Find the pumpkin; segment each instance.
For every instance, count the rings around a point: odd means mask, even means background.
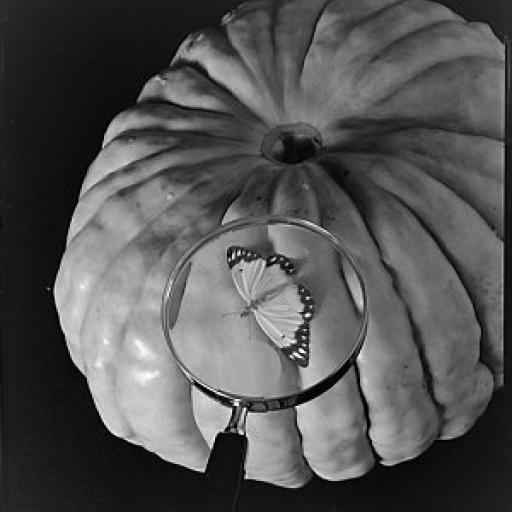
[[[339,236],[350,248],[367,282],[369,303],[368,334],[355,368],[324,395],[295,409],[250,416],[247,477],[289,487],[302,486],[315,473],[325,479],[340,480],[363,475],[377,462],[389,466],[418,456],[437,439],[452,439],[466,432],[486,408],[494,390],[502,385],[502,208],[504,105],[504,47],[487,25],[467,21],[440,4],[419,0],[256,0],[242,5],[222,19],[221,27],[198,31],[183,42],[167,69],[147,81],[135,105],[116,116],[106,131],[103,145],[85,177],[55,285],[55,299],[72,360],[86,377],[96,406],[106,427],[115,435],[139,445],[171,462],[203,471],[215,432],[223,428],[230,411],[193,390],[166,347],[160,320],[160,306],[167,275],[186,248],[227,221],[271,213],[309,219]],[[334,288],[340,282],[334,267],[326,263],[324,286]],[[195,298],[200,303],[216,298],[207,278]],[[348,312],[334,309],[333,322],[349,322]]]

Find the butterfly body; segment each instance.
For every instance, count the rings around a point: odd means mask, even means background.
[[[227,251],[227,261],[236,288],[246,305],[240,316],[244,317],[252,314],[258,324],[275,346],[299,366],[306,367],[309,361],[310,322],[314,314],[314,301],[308,289],[301,284],[296,283],[293,277],[296,272],[294,265],[286,256],[276,253],[264,258],[258,252],[238,246],[230,246]]]

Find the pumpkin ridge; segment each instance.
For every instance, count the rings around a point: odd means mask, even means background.
[[[244,110],[250,112],[252,116],[256,118],[261,124],[266,125],[267,123],[263,117],[257,115],[257,113],[239,97],[226,85],[211,76],[211,75],[207,70],[202,63],[197,60],[189,60],[184,57],[180,57],[177,61],[172,63],[172,69],[176,69],[178,67],[188,67],[193,69],[206,79],[219,90],[242,106]]]
[[[366,63],[371,65],[371,64],[381,59],[395,47],[404,43],[408,39],[424,35],[424,33],[433,30],[439,30],[437,29],[448,27],[452,29],[454,28],[462,30],[464,28],[471,28],[470,25],[465,22],[461,22],[460,20],[447,19],[445,20],[437,20],[424,26],[413,29],[412,31],[402,35],[388,44],[380,48],[376,55],[373,55]],[[488,38],[480,38],[487,43],[489,43]],[[446,32],[451,35],[451,29]]]
[[[155,179],[166,178],[169,184],[174,184],[177,177],[180,187],[198,180],[202,176],[207,176],[213,172],[204,168],[204,161],[200,161],[189,164],[181,164],[177,166],[164,166],[148,175],[142,177],[137,181],[131,181],[131,176],[127,176],[128,173],[136,175],[142,169],[146,171],[152,160],[172,153],[174,148],[161,152],[155,153],[112,172],[86,190],[81,198],[81,202],[76,208],[70,231],[70,241],[81,231],[92,218],[98,214],[109,199],[113,199],[120,193],[128,193],[131,188],[146,184]],[[236,162],[244,163],[247,168],[247,161],[256,160],[255,165],[259,159],[259,155],[232,155],[213,158],[207,160],[210,166],[216,167]],[[102,203],[94,211],[88,212],[91,203]],[[91,216],[79,218],[83,208]],[[114,189],[115,182],[122,182]]]
[[[130,142],[129,138],[139,135],[143,135],[146,142],[152,142],[152,139],[176,139],[178,138],[209,142],[209,141],[224,142],[236,145],[246,146],[249,141],[242,139],[231,138],[224,134],[216,134],[209,132],[206,128],[203,132],[199,129],[176,129],[160,128],[161,127],[147,127],[141,130],[133,130],[129,129],[122,132],[110,141],[109,144],[116,141],[121,142],[125,139]],[[174,150],[180,146],[180,142],[189,142],[182,140],[175,143],[174,147],[167,149]],[[244,135],[239,130],[238,135]]]
[[[496,386],[500,386],[503,372],[501,360],[496,354],[500,353],[503,340],[501,329],[502,285],[496,288],[494,281],[499,282],[499,276],[494,276],[489,273],[495,262],[488,253],[485,257],[486,264],[482,270],[486,271],[483,280],[480,274],[474,275],[474,263],[467,263],[458,249],[452,243],[452,250],[448,246],[450,241],[445,234],[439,233],[432,227],[433,223],[438,226],[438,220],[426,221],[409,203],[407,199],[397,194],[392,187],[385,186],[387,190],[403,201],[416,216],[418,220],[431,235],[454,268],[459,276],[475,308],[476,315],[482,329],[482,335],[480,344],[482,361],[486,363],[492,370],[496,380]],[[421,176],[423,186],[427,183],[427,178],[436,184],[437,190],[444,190],[450,197],[458,199],[459,204],[481,221],[481,226],[487,229],[486,235],[491,237],[479,247],[485,250],[490,242],[494,242],[491,255],[501,259],[501,251],[497,251],[502,244],[494,231],[471,205],[459,197],[449,188],[445,186],[440,182],[423,173],[417,173],[417,177]],[[488,301],[487,292],[492,293],[492,308]],[[376,174],[369,177],[374,181]],[[475,222],[471,222],[472,227],[476,226]],[[466,224],[460,224],[465,226],[470,220],[466,219]],[[501,268],[501,260],[497,268]],[[399,180],[403,183],[402,176]]]
[[[274,98],[276,109],[278,105],[283,112],[283,106],[282,97],[279,99],[279,85],[276,81],[273,73],[275,69],[273,65],[268,66],[266,60],[273,61],[275,50],[275,36],[274,32],[275,26],[275,18],[266,11],[256,8],[249,12],[246,12],[239,16],[235,16],[227,22],[222,24],[227,39],[232,47],[236,52],[240,61],[243,62],[246,69],[252,76],[260,89],[267,90],[271,93],[270,98]],[[259,25],[258,20],[253,19],[259,15],[265,15],[269,16],[273,26],[264,34],[253,25]],[[245,31],[236,29],[237,23],[244,23],[249,25],[250,29]],[[239,37],[240,32],[249,34],[250,40],[244,40]],[[261,41],[269,42],[270,49],[267,47],[262,47]],[[275,13],[279,7],[273,3],[271,8]],[[251,19],[243,19],[247,17]]]
[[[470,132],[466,132],[434,123],[424,123],[420,125],[413,118],[387,119],[367,119],[360,117],[356,117],[343,120],[324,129],[323,134],[335,129],[340,131],[347,130],[347,134],[343,141],[332,142],[333,135],[328,133],[324,138],[326,146],[326,153],[322,156],[366,153],[371,154],[378,154],[380,149],[378,145],[379,138],[402,133],[406,134],[421,130],[437,132],[443,132],[450,135],[458,135],[470,137],[480,137],[495,142],[502,143],[500,139]]]
[[[371,156],[371,158],[380,157],[387,160],[391,160],[400,161],[409,164],[410,167],[415,169],[418,174],[424,174],[430,178],[441,187],[443,187],[459,201],[472,211],[496,238],[498,242],[503,242],[503,238],[484,216],[471,204],[470,204],[462,194],[455,190],[448,184],[442,181],[440,176],[431,174],[422,167],[418,167],[412,159],[399,158],[403,154],[394,152],[384,152],[378,148],[373,151],[362,153],[360,149],[353,151],[347,150],[334,152],[330,151],[325,155],[321,155],[328,162],[330,157],[338,157],[342,159],[346,156],[364,157]],[[380,182],[375,180],[375,175],[371,172],[365,173],[366,178],[370,180],[383,191],[391,193],[422,222],[420,217],[416,213],[403,199],[403,198],[390,188],[386,187]],[[344,173],[335,172],[336,175],[345,177],[352,173],[347,168]],[[430,231],[430,228],[424,225],[425,230]],[[387,166],[388,170],[391,167]]]
[[[323,17],[329,6],[333,4],[337,0],[325,0],[323,5],[318,12],[312,24],[312,27],[309,39],[305,46],[303,54],[297,67],[298,70],[297,81],[299,84],[303,73],[306,59],[313,44],[314,43],[319,24]]]
[[[272,202],[272,194],[280,177],[281,172],[274,167],[271,162],[265,160],[254,168],[254,173],[250,175],[236,197],[229,206],[222,219],[222,224],[235,220],[246,217],[269,215]]]
[[[160,236],[154,228],[158,224],[166,226],[165,219],[170,217],[170,211],[186,211],[194,218],[199,218],[213,208],[214,210],[219,207],[215,203],[220,201],[226,204],[225,210],[230,202],[230,196],[240,184],[234,184],[229,172],[224,171],[225,184],[230,188],[230,193],[218,187],[217,195],[212,198],[209,192],[214,178],[198,183],[193,189],[196,196],[196,202],[190,200],[191,194],[185,194],[177,201],[169,206],[147,224],[144,229],[139,231],[133,236],[123,242],[109,254],[109,260],[102,263],[102,269],[95,268],[95,281],[89,286],[88,303],[82,315],[82,319],[78,328],[79,337],[85,336],[82,330],[86,324],[90,313],[96,302],[95,297],[98,297],[110,272],[119,262],[119,258],[125,258],[128,251],[140,254],[148,254],[149,249],[142,241],[151,238],[153,242],[150,246],[153,251],[155,246],[161,245],[160,250],[164,250],[168,242],[169,235]],[[75,238],[74,246],[76,251],[83,234],[80,239]],[[198,190],[203,196],[203,205],[198,198]],[[83,229],[90,229],[94,224],[90,223]],[[204,203],[205,198],[210,200]],[[100,239],[106,237],[100,235]],[[104,227],[100,230],[104,232]],[[95,254],[90,256],[94,258]],[[239,178],[239,182],[243,181]]]
[[[428,359],[425,352],[425,348],[420,341],[421,335],[415,321],[410,306],[402,299],[404,310],[408,320],[412,334],[411,339],[415,346],[420,360],[423,372],[423,382],[428,391],[430,398],[435,406],[438,413],[438,419],[442,419],[440,412],[443,406],[438,401],[433,387],[435,378],[432,373]],[[390,276],[393,289],[398,296],[401,297],[398,273],[392,264],[382,255],[381,244],[375,239],[378,248],[381,255],[381,263]]]
[[[156,279],[153,274],[157,273],[162,267],[171,268],[169,262],[163,263],[169,257],[169,253],[176,252],[176,243],[183,244],[177,236],[172,244],[162,245],[163,249],[148,270],[148,279],[139,285],[137,295],[133,301],[128,321],[123,323],[119,338],[123,352],[127,352],[127,337],[133,329],[137,330],[137,326],[140,322],[141,303],[150,303],[144,299],[146,293],[151,294],[151,285],[155,280],[163,284],[166,280],[161,278]],[[190,448],[195,448],[194,443],[199,438],[203,439],[205,448],[206,443],[198,426],[190,403],[186,410],[187,415],[179,417],[180,424],[172,424],[174,434],[181,440],[175,442],[173,447],[166,446],[165,452],[160,453],[150,438],[141,437],[140,444],[150,451],[154,451],[164,459],[168,459],[167,450],[171,450],[173,457],[179,463],[184,463],[187,459],[187,453],[184,441],[184,437],[188,436],[186,440]],[[139,415],[122,407],[127,396],[119,397],[120,409],[127,423],[134,428],[134,418],[139,419]],[[182,393],[190,397],[191,389],[190,385],[172,359],[170,360],[175,372],[180,374],[185,385]],[[133,355],[129,357],[136,360],[131,362],[134,366],[141,363]],[[132,382],[138,380],[131,374],[127,378]],[[118,386],[119,380],[116,381],[115,393],[119,395]],[[189,421],[196,425],[196,430],[190,428]],[[195,239],[199,238],[196,232],[193,236],[189,234]],[[147,318],[149,313],[145,312],[142,318]],[[142,388],[139,384],[134,384],[137,389]],[[217,217],[220,218],[221,214],[217,210]],[[162,334],[160,341],[165,344]],[[201,466],[193,469],[202,470]],[[185,412],[182,405],[182,416]],[[139,431],[142,425],[137,425]],[[173,391],[176,393],[176,386]],[[177,433],[182,430],[182,434]],[[195,457],[199,456],[196,452]]]
[[[112,268],[116,271],[121,259],[127,261],[134,255],[138,256],[144,252],[144,260],[141,264],[148,271],[156,265],[162,254],[169,250],[176,250],[175,245],[180,243],[180,236],[192,230],[191,225],[197,230],[198,219],[204,218],[206,213],[211,213],[219,210],[219,203],[224,204],[228,203],[230,198],[226,199],[226,194],[219,192],[214,200],[210,200],[205,204],[199,206],[197,202],[191,202],[189,197],[185,197],[163,212],[149,223],[147,228],[140,232],[121,247],[111,259],[96,280],[96,285],[91,288],[88,306],[85,311],[79,332],[81,337],[87,337],[84,329],[89,330],[99,322],[87,322],[88,318],[93,312],[97,301],[103,294],[103,290],[108,283]],[[184,227],[178,228],[174,226],[174,235],[169,235],[169,229],[163,219],[164,216],[169,217],[169,209],[177,210],[178,206],[183,215],[183,209],[187,214],[189,223]],[[131,280],[132,293],[129,298],[133,305],[137,300],[138,294],[135,292],[145,285],[139,281]],[[157,224],[167,228],[165,233],[159,233],[159,229],[154,229]],[[202,190],[209,191],[208,183],[203,183]],[[146,241],[150,239],[152,243],[148,246]],[[217,217],[222,218],[223,213],[219,213]],[[226,208],[220,208],[223,212]],[[123,323],[123,328],[127,327]],[[180,203],[184,203],[183,207]]]
[[[90,191],[94,190],[111,181],[120,174],[129,172],[139,165],[139,163],[145,164],[156,158],[164,155],[175,148],[170,148],[168,143],[162,148],[147,154],[135,160],[130,161],[117,167],[109,169],[102,169],[104,174],[99,176],[94,175],[95,168],[100,166],[98,160],[108,155],[109,152],[120,153],[124,153],[125,147],[133,142],[120,137],[109,142],[103,149],[104,149],[90,165],[87,179],[84,181],[79,194],[79,199],[86,198]]]
[[[117,190],[111,194],[88,222],[89,223],[97,221],[103,230],[105,224],[99,220],[101,216],[105,215],[103,208],[108,206],[108,201],[116,201],[120,198],[126,200],[132,191],[136,194],[140,192],[140,187],[153,181],[162,178],[169,183],[173,183],[173,178],[177,174],[181,173],[189,175],[190,167],[201,167],[199,165],[174,168],[172,173],[169,173],[169,169],[165,168],[147,177],[140,181],[133,183],[126,187]],[[162,215],[166,215],[169,209],[176,207],[179,201],[190,201],[186,196],[196,194],[198,190],[207,189],[220,176],[213,176],[209,170],[204,170],[200,168],[201,176],[196,176],[194,180],[188,183],[186,188],[175,199],[171,204],[166,204],[165,207],[150,219],[144,218],[145,224],[143,225],[147,228]],[[126,242],[130,242],[140,234],[139,232]],[[231,187],[233,180],[229,180]],[[87,223],[83,228],[87,230]],[[225,160],[223,157],[217,160]],[[222,192],[217,193],[220,196]]]
[[[126,117],[132,114],[137,114],[142,113],[151,116],[155,115],[155,119],[162,120],[172,119],[175,113],[195,113],[203,114],[207,117],[217,118],[229,120],[235,120],[238,118],[231,112],[214,110],[203,107],[179,104],[168,99],[164,99],[157,96],[153,97],[144,97],[139,100],[130,107],[120,113],[116,117],[121,116]],[[164,116],[160,116],[160,111],[167,111]],[[113,123],[116,119],[114,117]]]
[[[321,168],[333,182],[338,184],[347,193],[360,225],[358,229],[363,231],[366,238],[364,251],[367,252],[366,244],[371,244],[375,255],[369,258],[366,254],[359,256],[354,247],[362,244],[352,241],[352,251],[363,273],[375,273],[367,269],[367,265],[379,266],[379,279],[384,280],[387,293],[392,290],[394,305],[401,307],[401,315],[394,321],[400,327],[400,335],[394,336],[403,341],[397,342],[379,332],[384,322],[381,312],[369,311],[369,329],[366,342],[356,363],[359,367],[360,387],[363,391],[362,396],[368,403],[369,412],[368,421],[368,434],[382,464],[394,464],[399,461],[389,460],[389,450],[395,449],[398,437],[405,434],[408,429],[404,425],[404,399],[410,404],[406,409],[410,413],[413,404],[414,414],[428,413],[428,420],[422,429],[417,425],[409,426],[410,433],[414,433],[414,437],[419,438],[414,444],[410,444],[411,438],[401,444],[401,448],[406,450],[400,452],[399,460],[406,460],[417,455],[417,449],[425,450],[435,439],[439,430],[439,412],[425,387],[425,379],[421,378],[422,386],[417,385],[419,381],[409,382],[407,388],[399,399],[394,396],[389,386],[393,385],[394,375],[380,373],[377,377],[371,373],[374,367],[365,369],[366,364],[375,365],[375,355],[367,356],[373,361],[367,362],[365,353],[370,345],[378,344],[385,339],[391,349],[396,349],[397,345],[401,347],[406,343],[408,348],[406,362],[417,368],[421,363],[416,345],[402,332],[404,329],[410,332],[412,327],[408,316],[404,316],[405,304],[389,275],[382,271],[384,267],[378,243],[367,221],[365,213],[361,207],[361,200],[353,192],[353,187],[349,188],[346,181],[337,179],[343,172],[338,173],[324,162]],[[391,426],[386,424],[385,415],[381,409],[383,403],[394,409],[398,419],[393,423],[391,433],[386,430]],[[343,232],[332,231],[332,224],[331,231],[344,239]],[[368,282],[368,293],[372,294],[372,285]],[[386,389],[377,391],[376,384]],[[377,322],[376,332],[372,334],[375,322]],[[376,287],[382,287],[379,280]],[[396,362],[393,371],[398,370]],[[388,439],[385,443],[382,438]],[[361,381],[366,379],[366,384]]]
[[[129,353],[127,339],[133,330],[137,331],[137,327],[141,322],[141,304],[148,304],[152,301],[147,300],[146,294],[151,295],[151,286],[156,281],[162,283],[162,293],[166,275],[163,279],[154,277],[162,267],[169,268],[169,264],[166,260],[170,252],[176,252],[175,244],[171,244],[165,247],[148,271],[148,278],[139,288],[138,298],[134,302],[129,316],[129,320],[123,324],[123,330],[120,336],[120,344],[124,353],[130,354],[125,356],[136,360],[134,364],[140,364],[136,356]],[[189,407],[185,408],[188,414],[182,423],[187,423],[187,419],[195,424],[197,431],[197,435],[202,438],[206,447],[206,441],[199,429],[193,413],[192,405],[189,401]],[[185,393],[190,399],[192,388],[189,382],[181,373],[181,371],[169,356],[170,363],[175,372],[181,375],[185,386]],[[128,412],[121,407],[124,416],[129,424],[133,425],[133,420]],[[154,451],[159,454],[163,459],[167,458],[162,454],[158,453],[158,450],[154,449],[144,441],[141,443],[150,451]],[[184,429],[189,436],[189,443],[195,435],[189,427]],[[147,311],[142,313],[142,317],[145,321],[153,312]],[[175,443],[182,449],[184,448],[181,435],[180,437],[181,441]],[[116,387],[115,392],[119,397],[120,394],[117,387],[119,380],[116,380]],[[166,343],[162,334],[159,338],[162,345]],[[156,316],[160,319],[160,311],[158,307],[158,312]],[[123,401],[120,396],[119,402],[123,406]],[[131,380],[136,380],[131,374]],[[159,324],[157,320],[154,324]]]
[[[501,204],[502,198],[499,190],[502,185],[501,174],[496,173],[496,167],[500,162],[484,162],[480,156],[491,151],[476,145],[480,142],[493,145],[492,154],[502,154],[502,142],[483,135],[475,135],[452,132],[446,130],[411,126],[405,129],[379,133],[376,139],[372,139],[372,134],[364,135],[346,143],[347,147],[329,148],[329,154],[336,155],[364,153],[403,161],[415,166],[420,172],[424,172],[450,189],[462,200],[470,203],[500,240],[503,240],[503,220],[496,205]],[[472,137],[471,151],[475,151],[474,159],[468,155],[464,161],[459,153],[454,151],[453,155],[447,152],[444,147],[434,153],[424,148],[428,143],[427,138],[433,137],[432,144],[445,144],[446,135],[450,135],[453,144],[463,144],[461,137]],[[474,186],[475,179],[457,170],[463,167],[473,169],[483,181],[478,188]],[[488,192],[487,197],[480,197],[483,188]]]
[[[217,83],[204,67],[194,65],[195,61],[187,60],[183,57],[165,68],[147,81],[137,99],[137,104],[143,103],[146,98],[152,103],[156,104],[161,102],[179,106],[185,109],[210,111],[214,113],[233,115],[237,119],[245,117],[256,125],[261,122],[257,115],[235,97],[229,89]],[[197,106],[194,102],[198,102]]]
[[[363,15],[358,19],[353,21],[344,31],[341,38],[337,40],[339,50],[344,48],[345,44],[350,37],[352,30],[363,25],[368,21],[378,16],[382,13],[399,5],[409,2],[411,0],[398,0],[396,1],[392,1],[388,4],[376,9],[365,15]],[[341,2],[335,0],[327,0],[327,4],[336,4]],[[314,34],[308,49],[309,50],[315,41]],[[328,5],[324,5],[322,15],[326,12]],[[321,20],[321,17],[319,17],[316,22],[317,26]],[[307,56],[307,52],[303,59],[305,60]],[[304,68],[304,61],[302,67],[302,69]]]
[[[184,60],[194,66],[198,66],[209,78],[223,90],[227,91],[248,109],[253,112],[254,116],[258,117],[257,111],[267,114],[265,118],[259,116],[262,123],[273,123],[278,121],[281,117],[282,112],[272,96],[266,88],[258,88],[254,82],[260,83],[258,77],[254,77],[252,72],[227,39],[225,31],[206,29],[200,35],[193,44],[187,45],[186,41],[179,48],[175,60]]]
[[[413,24],[409,32],[401,34],[395,41],[400,37],[406,37],[414,31],[425,27],[424,23],[431,25],[439,21],[455,21],[464,22],[465,20],[442,4],[429,2],[421,2],[421,8],[418,9],[419,2],[408,0],[398,0],[359,19],[355,25],[351,27],[347,33],[348,38],[353,37],[353,31],[361,31],[372,32],[374,22],[382,22],[382,18],[386,17],[386,21],[392,24],[391,28],[395,29],[398,20],[405,19],[404,26]],[[407,19],[407,15],[418,15],[419,18]],[[392,10],[393,17],[388,16]],[[346,41],[341,40],[341,45]]]
[[[406,88],[413,85],[428,76],[436,70],[440,70],[461,61],[469,62],[483,61],[488,64],[494,62],[503,62],[496,58],[490,59],[486,57],[471,55],[462,55],[442,61],[437,62],[423,69],[419,72],[397,85],[395,89],[386,93],[386,95],[377,99],[371,106],[377,108],[386,106],[386,103],[394,100],[401,94],[403,95]],[[452,120],[458,122],[459,126],[450,126],[438,125],[439,122],[447,122],[442,119],[436,120],[435,122],[425,119],[415,119],[415,126],[439,130],[444,129],[450,132],[465,134],[471,136],[480,136],[488,138],[492,140],[502,141],[502,137],[499,133],[495,133],[476,131],[483,129],[477,125],[474,126],[475,130],[468,131],[466,127],[460,126],[460,122],[456,119]],[[393,122],[400,122],[400,118],[394,118]]]
[[[461,310],[453,312],[456,316],[456,322],[462,322],[467,314],[471,315],[472,319],[468,317],[467,322],[472,321],[476,328],[473,333],[469,332],[463,335],[464,339],[459,343],[447,340],[452,349],[445,355],[451,362],[451,366],[446,368],[437,368],[435,356],[439,357],[439,352],[436,347],[435,340],[429,340],[429,330],[422,319],[416,317],[418,305],[414,306],[414,297],[412,301],[409,293],[403,289],[401,283],[407,282],[407,275],[401,276],[397,266],[401,261],[395,261],[393,256],[387,255],[388,247],[392,247],[396,238],[392,235],[393,240],[387,242],[384,234],[384,241],[377,240],[383,263],[394,282],[394,286],[399,296],[404,297],[404,303],[409,319],[413,333],[412,341],[417,345],[420,357],[425,374],[427,387],[431,393],[432,399],[438,408],[443,424],[456,421],[465,415],[478,416],[473,414],[475,408],[480,409],[486,406],[491,394],[491,389],[487,387],[487,391],[483,396],[473,395],[468,395],[468,385],[473,385],[478,369],[482,364],[479,360],[479,352],[468,350],[463,353],[470,354],[461,361],[460,357],[454,358],[456,347],[464,350],[464,345],[472,344],[471,338],[475,336],[479,339],[481,335],[481,330],[476,318],[474,309],[465,288],[453,266],[449,264],[449,260],[443,259],[448,265],[447,270],[454,276],[459,290],[465,297],[465,307],[461,306]],[[385,195],[397,203],[385,205],[384,209],[392,212],[398,207],[404,211],[417,226],[423,229],[421,224],[407,206],[395,198],[388,191],[383,191]],[[429,246],[438,251],[440,258],[445,257],[428,231],[424,232]],[[455,383],[451,388],[452,393],[446,395],[446,385],[455,379]],[[465,376],[472,380],[465,387],[460,388]],[[450,327],[442,317],[437,317],[440,322],[444,322],[446,328]],[[444,397],[444,402],[438,399],[438,392]],[[409,219],[405,226],[408,230],[411,226]],[[488,381],[492,378],[490,372],[487,368]],[[443,369],[443,372],[436,372],[435,369]],[[459,324],[455,323],[453,327],[457,329]],[[397,248],[402,243],[398,239]],[[426,251],[431,251],[430,247],[425,247]],[[458,415],[454,415],[457,411],[459,405]],[[403,252],[399,248],[397,253]],[[458,393],[454,398],[453,393]]]
[[[233,112],[217,110],[201,106],[197,106],[182,104],[172,100],[158,96],[153,97],[149,96],[144,96],[139,99],[130,107],[119,114],[124,114],[141,109],[147,109],[149,114],[154,114],[160,108],[163,110],[175,110],[179,112],[203,113],[208,116],[230,119],[237,119]],[[180,62],[170,69],[171,72],[185,68],[197,70],[191,63]],[[210,76],[204,76],[207,80],[211,81]],[[181,66],[177,65],[182,64]]]
[[[143,100],[137,103],[132,107],[116,117],[109,125],[102,148],[106,147],[110,142],[129,130],[138,130],[143,134],[144,130],[158,129],[174,133],[178,136],[182,133],[200,132],[203,138],[207,140],[214,137],[218,132],[219,138],[224,137],[229,140],[226,134],[235,136],[234,140],[249,143],[262,132],[266,131],[267,127],[254,126],[253,120],[249,118],[244,118],[231,112],[217,112],[210,110],[183,107],[178,104],[163,99],[156,102]]]
[[[375,460],[375,461],[382,460],[376,449],[372,441],[370,434],[371,422],[370,409],[370,405],[363,391],[361,383],[361,372],[358,361],[356,360],[353,369],[355,373],[355,379],[357,387],[359,391],[359,397],[365,414],[366,422],[365,437]]]
[[[502,254],[496,252],[500,243],[494,232],[479,215],[474,208],[463,200],[459,198],[459,204],[473,213],[476,217],[487,230],[487,235],[495,239],[496,247],[491,247],[491,255],[484,256],[488,266],[479,271],[484,273],[474,277],[475,263],[466,261],[464,254],[460,254],[460,248],[449,248],[450,240],[445,239],[447,235],[438,234],[431,224],[439,222],[439,220],[426,221],[409,203],[412,198],[411,191],[407,192],[408,198],[401,197],[395,187],[375,179],[382,174],[381,169],[378,175],[371,172],[365,175],[376,185],[382,187],[403,202],[424,228],[431,236],[454,269],[465,289],[474,306],[477,319],[482,329],[482,334],[480,344],[481,358],[492,370],[496,380],[496,387],[501,386],[502,372],[502,364],[498,356],[503,342],[500,318],[502,286],[496,287],[495,282],[500,277],[493,274],[493,263],[490,259],[492,255],[495,259]],[[439,187],[441,187],[453,198],[457,197],[451,190],[438,181],[419,173],[422,178],[421,184],[428,178]],[[343,176],[342,172],[338,170],[338,176],[341,180],[340,185],[347,188],[351,180],[350,176]],[[487,296],[487,292],[491,294],[492,308]],[[481,247],[486,251],[487,243]],[[467,219],[464,225],[471,221]]]
[[[412,155],[407,155],[406,151],[396,156],[402,156],[405,161],[412,165],[414,165],[419,169],[427,174],[450,190],[463,201],[467,203],[469,202],[463,192],[454,188],[459,184],[454,181],[453,183],[442,179],[447,172],[434,174],[436,168],[435,163],[430,161],[426,164],[419,167],[417,164],[417,159],[415,163],[412,156],[422,156],[428,159],[432,156],[423,154],[417,151],[411,150]],[[470,203],[474,209],[482,219],[495,234],[500,242],[504,242],[504,238],[502,228],[493,224],[493,223],[487,216],[487,214],[479,210],[476,206],[476,201],[472,200]],[[480,169],[474,168],[478,171]]]

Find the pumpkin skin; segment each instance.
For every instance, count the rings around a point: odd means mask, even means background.
[[[365,474],[376,461],[389,466],[418,456],[435,440],[463,435],[483,412],[503,377],[502,297],[504,49],[486,25],[467,22],[443,6],[425,1],[351,0],[260,0],[244,4],[223,19],[222,26],[192,34],[181,46],[169,67],[146,83],[135,106],[118,115],[108,127],[100,153],[89,168],[71,224],[67,245],[55,284],[55,300],[72,359],[87,378],[97,409],[109,431],[170,461],[195,470],[204,470],[214,434],[225,427],[229,411],[194,390],[178,368],[166,345],[160,323],[161,298],[167,276],[180,255],[195,241],[231,219],[270,213],[304,217],[339,235],[350,247],[368,283],[369,331],[355,370],[321,397],[296,409],[249,416],[247,477],[289,487],[304,485],[314,472],[325,479],[341,480]],[[323,286],[332,286],[329,272]]]

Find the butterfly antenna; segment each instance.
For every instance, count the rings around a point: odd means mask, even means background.
[[[236,316],[236,314],[240,315],[240,312],[238,311],[230,311],[232,312],[227,312],[220,315],[222,317],[224,317],[235,314]]]

